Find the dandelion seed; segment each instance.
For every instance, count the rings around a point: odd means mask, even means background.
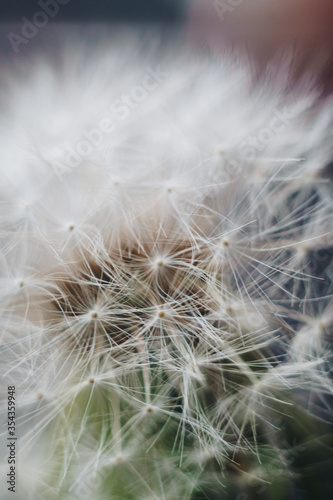
[[[301,413],[301,420],[327,418],[333,391],[329,365],[332,343],[332,218],[331,180],[325,177],[332,155],[332,104],[329,99],[321,106],[311,92],[284,94],[268,83],[249,92],[247,72],[227,61],[205,60],[186,52],[183,56],[167,47],[154,56],[128,34],[89,48],[64,39],[58,64],[40,57],[15,77],[3,94],[13,96],[2,101],[0,164],[6,180],[0,187],[2,199],[0,218],[1,376],[5,387],[17,385],[20,443],[27,470],[31,456],[36,457],[36,470],[26,478],[27,498],[93,498],[160,499],[227,498],[228,487],[246,490],[249,481],[256,479],[266,486],[276,479],[269,470],[276,459],[290,488],[285,439]],[[286,115],[279,131],[255,146],[269,124]],[[1,395],[2,416],[7,414],[6,390]],[[142,87],[146,99],[126,100],[139,95]],[[112,117],[112,133],[103,133]],[[66,162],[69,169],[58,170]]]

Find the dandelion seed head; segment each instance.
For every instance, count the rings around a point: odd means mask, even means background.
[[[61,60],[55,67],[51,60],[38,59],[11,83],[9,102],[2,102],[6,120],[0,121],[1,163],[7,181],[0,188],[4,201],[0,214],[0,292],[2,301],[1,368],[4,384],[17,383],[19,412],[22,417],[22,445],[32,454],[40,442],[42,475],[31,479],[32,498],[47,498],[50,483],[57,497],[72,485],[87,487],[93,498],[114,495],[124,498],[191,498],[211,495],[205,488],[214,480],[214,495],[225,496],[226,486],[234,481],[231,469],[237,465],[241,484],[260,474],[261,457],[282,456],[279,434],[297,406],[323,412],[333,392],[327,364],[330,357],[332,314],[329,259],[321,264],[318,251],[332,247],[332,222],[331,179],[322,180],[331,158],[331,101],[321,108],[311,93],[298,97],[271,91],[271,86],[249,89],[246,72],[228,62],[199,60],[189,54],[175,58],[168,47],[154,55],[136,40],[115,37],[114,42],[86,49],[64,40]],[[131,96],[139,84],[147,92],[144,100],[127,105],[121,96]],[[278,116],[284,116],[280,132],[266,131]],[[102,119],[112,121],[112,133],[104,133],[99,127]],[[155,86],[148,91],[143,84],[148,81]],[[3,395],[0,408],[7,408]]]

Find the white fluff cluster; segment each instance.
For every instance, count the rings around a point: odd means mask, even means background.
[[[1,256],[1,360],[3,415],[7,412],[7,386],[16,386],[19,442],[18,498],[126,500],[219,498],[229,481],[242,485],[254,478],[266,487],[272,479],[267,470],[288,470],[291,458],[280,430],[286,417],[302,405],[319,417],[326,418],[332,389],[329,368],[333,314],[329,251],[332,246],[332,188],[327,167],[332,159],[332,102],[318,103],[312,92],[277,90],[268,82],[259,88],[251,86],[248,71],[229,62],[211,61],[189,51],[167,48],[150,38],[143,41],[125,34],[93,46],[67,41],[57,61],[37,58],[4,80],[1,98],[1,205],[0,234]]]

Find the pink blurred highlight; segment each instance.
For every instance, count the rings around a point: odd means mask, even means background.
[[[284,53],[293,53],[293,71],[295,78],[306,71],[312,71],[318,75],[327,87],[333,82],[333,0],[244,0],[239,2],[231,0],[197,0],[190,3],[190,9],[186,29],[187,35],[192,43],[202,48],[208,48],[218,53],[231,48],[244,52],[254,60],[258,66],[262,68],[273,58]]]

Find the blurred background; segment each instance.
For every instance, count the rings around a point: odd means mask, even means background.
[[[292,61],[291,73],[296,79],[305,72],[319,77],[327,89],[332,86],[333,68],[332,64],[333,44],[333,0],[196,0],[189,3],[189,9],[187,25],[186,29],[191,40],[199,47],[206,46],[218,52],[232,47],[236,52],[245,54],[255,62],[259,71],[269,62],[279,60],[288,55]]]
[[[15,0],[6,0],[1,2],[0,11],[1,28],[0,33],[0,51],[7,59],[31,52],[34,48],[55,43],[53,32],[59,28],[59,23],[99,22],[104,23],[141,23],[173,26],[184,35],[184,40],[188,41],[201,51],[220,53],[232,50],[241,56],[249,58],[257,67],[259,72],[272,61],[290,55],[292,62],[291,75],[297,79],[303,72],[308,72],[314,77],[318,77],[327,91],[333,89],[333,0],[135,0]],[[36,25],[38,33],[34,36],[33,29],[29,23]],[[16,37],[28,38],[30,33],[29,44]],[[19,49],[16,53],[12,47],[17,42]]]
[[[94,39],[102,28],[111,30],[121,24],[154,27],[169,36],[176,32],[179,43],[189,44],[198,52],[219,57],[231,51],[238,57],[251,60],[260,75],[269,66],[287,57],[289,63],[290,81],[297,81],[305,74],[309,75],[321,86],[325,94],[333,91],[333,0],[101,0],[2,0],[0,6],[0,62],[2,70],[22,59],[26,60],[38,50],[51,55],[56,52],[63,33],[67,33],[73,23],[78,25],[84,34]],[[321,492],[328,491],[331,483],[332,445],[332,434],[322,438],[323,443],[318,447],[316,443],[308,447],[307,455],[303,455],[295,461],[295,467],[306,471],[289,498],[293,500],[319,498],[317,488],[311,493],[313,476],[321,486]],[[303,437],[299,424],[294,422],[293,435],[301,441]],[[313,433],[311,428],[305,431],[305,435]]]

